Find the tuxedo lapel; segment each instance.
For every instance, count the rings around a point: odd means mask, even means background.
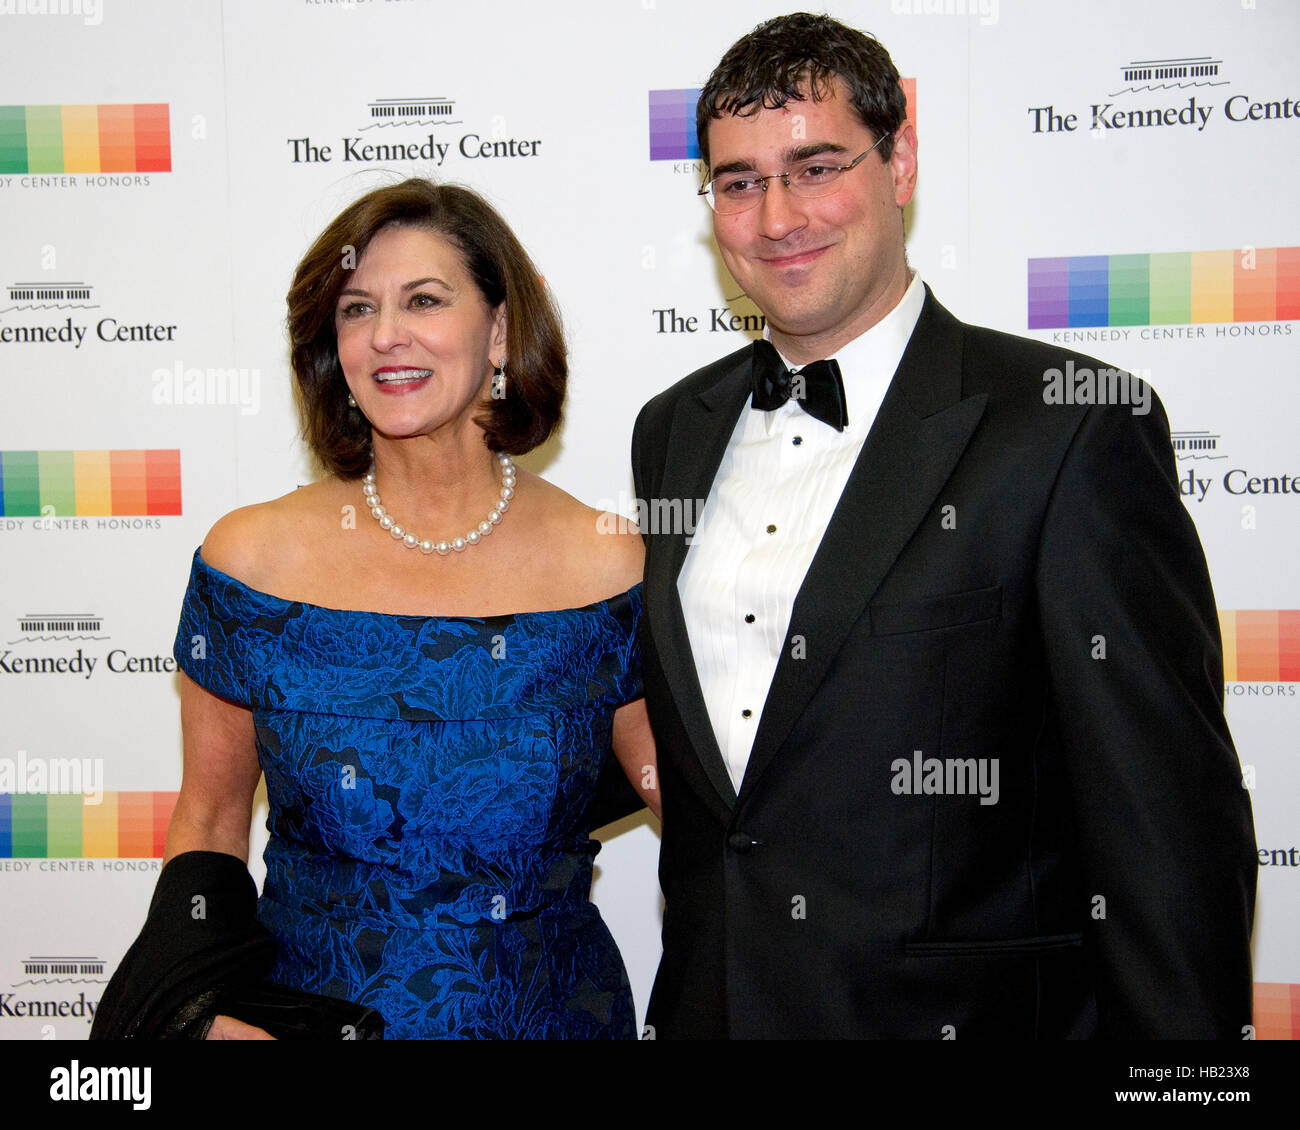
[[[647,500],[647,519],[652,523],[646,562],[646,611],[674,703],[706,775],[729,809],[737,797],[722,757],[702,693],[676,584],[689,546],[689,536],[684,527],[663,529],[665,518],[681,513],[694,531],[738,417],[749,396],[752,383],[752,349],[739,353],[734,365],[702,393],[682,397],[675,410],[667,444],[663,482],[655,498]]]
[[[740,793],[746,799],[823,680],[834,657],[957,464],[983,414],[986,396],[961,397],[962,325],[936,302],[927,288],[926,301],[916,327],[796,599],[782,655],[769,690]],[[792,656],[792,639],[803,636],[803,655]]]

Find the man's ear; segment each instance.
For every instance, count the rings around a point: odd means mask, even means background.
[[[910,201],[915,189],[917,174],[917,139],[914,125],[909,121],[905,121],[894,134],[892,151],[889,162],[893,176],[896,202],[899,207],[903,207]]]

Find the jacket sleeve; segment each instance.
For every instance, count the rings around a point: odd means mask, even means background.
[[[1081,872],[1089,902],[1090,946],[1097,962],[1099,1033],[1104,1038],[1240,1038],[1251,1019],[1250,939],[1255,894],[1256,856],[1250,803],[1223,710],[1222,648],[1215,602],[1198,534],[1181,500],[1165,414],[1153,394],[1149,414],[1137,415],[1125,406],[1093,407],[1084,416],[1061,467],[1042,525],[1036,580],[1054,720],[1062,736]]]

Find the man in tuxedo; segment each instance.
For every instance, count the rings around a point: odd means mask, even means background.
[[[902,213],[917,180],[917,142],[892,61],[877,41],[825,17],[799,14],[766,22],[728,51],[701,92],[697,123],[717,244],[730,273],[766,316],[769,336],[689,375],[643,408],[632,441],[637,496],[647,502],[645,678],[663,793],[663,954],[646,1020],[656,1037],[1240,1038],[1252,1018],[1249,943],[1256,880],[1252,815],[1222,708],[1222,658],[1215,604],[1196,531],[1180,500],[1166,418],[1147,386],[1085,357],[956,321],[906,265]],[[1065,394],[1101,371],[1091,405]]]

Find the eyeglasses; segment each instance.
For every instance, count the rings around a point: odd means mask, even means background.
[[[846,166],[829,166],[822,159],[811,158],[796,165],[790,170],[762,176],[742,171],[721,174],[706,183],[696,194],[706,197],[714,213],[728,215],[750,210],[758,204],[767,190],[767,182],[772,179],[781,179],[786,188],[797,197],[812,198],[830,195],[840,186],[842,174],[856,167],[892,134],[887,132],[881,136],[873,146]]]

